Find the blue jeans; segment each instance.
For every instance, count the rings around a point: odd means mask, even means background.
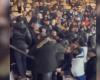
[[[83,76],[75,77],[76,80],[86,80],[86,78],[84,74]]]

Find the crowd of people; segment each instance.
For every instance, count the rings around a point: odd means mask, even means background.
[[[78,9],[79,5],[80,4],[75,4],[71,6],[71,9],[67,9],[62,5],[55,4],[55,5],[51,7],[47,5],[43,4],[42,4],[35,6],[37,7],[32,10],[32,14],[31,19],[28,23],[26,16],[17,16],[16,18],[12,19],[11,26],[11,45],[15,47],[15,48],[11,48],[11,71],[18,75],[17,79],[26,80],[28,76],[29,80],[96,80],[96,7],[95,9],[90,5],[85,5],[85,7],[80,10]],[[32,72],[32,76],[26,74],[27,72],[25,71],[30,71]],[[34,58],[35,59],[32,59],[26,56],[27,55],[28,55]],[[20,52],[24,52],[24,55]],[[17,49],[16,51],[15,49],[16,47]]]

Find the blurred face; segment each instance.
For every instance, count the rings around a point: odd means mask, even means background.
[[[58,9],[58,6],[56,6],[56,9]]]
[[[57,32],[56,31],[52,31],[51,35],[52,33],[52,36],[57,36]]]
[[[44,27],[42,30],[42,33],[46,33],[46,29]]]
[[[75,12],[75,15],[78,15],[78,12]]]
[[[73,27],[72,30],[72,32],[78,32],[78,27]]]
[[[48,18],[48,17],[47,13],[44,17],[44,18]]]
[[[80,22],[82,21],[78,22],[78,26],[79,25],[83,24]]]
[[[44,37],[48,34],[46,34],[46,29],[42,29],[42,32],[40,33],[42,37]]]
[[[81,20],[80,17],[77,17],[77,20],[80,21]]]
[[[13,20],[13,23],[16,23],[16,20]]]
[[[56,21],[54,19],[52,22],[53,27],[56,23]]]
[[[89,20],[88,16],[87,18],[86,16],[86,20]]]
[[[85,12],[85,16],[86,15],[89,13]]]
[[[94,23],[96,23],[96,16],[94,19]]]
[[[39,14],[37,15],[38,19],[43,19],[43,15],[41,13],[37,13]]]
[[[49,13],[51,12],[47,11],[47,15],[51,14]]]
[[[73,10],[70,10],[70,13],[73,13]]]
[[[50,21],[48,20],[43,22],[47,25],[51,24],[50,23]]]
[[[68,16],[64,15],[64,19],[68,18],[66,17]]]
[[[70,46],[69,45],[66,49],[65,47],[65,52],[67,53],[71,53],[71,51],[72,51]]]
[[[74,50],[75,49],[79,47],[78,43],[72,43],[71,46]]]
[[[39,3],[37,2],[34,3],[36,4],[34,5],[39,6]]]
[[[39,25],[38,25],[34,23],[32,23],[31,27],[32,27],[34,31],[40,30],[39,29]]]
[[[43,2],[40,2],[40,6],[43,6]]]

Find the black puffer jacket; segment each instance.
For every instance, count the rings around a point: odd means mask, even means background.
[[[13,31],[13,35],[11,39],[12,42],[10,43],[12,44],[18,48],[21,49],[28,49],[31,44],[32,40],[31,34],[25,23],[24,23],[18,22],[20,23],[16,23],[16,25],[14,27]]]

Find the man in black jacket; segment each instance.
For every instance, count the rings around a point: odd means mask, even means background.
[[[22,16],[21,18],[20,16],[16,18],[16,25],[12,27],[14,27],[13,31],[13,35],[11,39],[12,42],[11,43],[12,45],[21,50],[24,52],[26,53],[24,54],[28,54],[28,49],[31,44],[32,40],[31,34],[30,33],[27,27],[22,18]],[[22,76],[20,77],[25,78],[26,68],[27,70],[26,65],[26,57],[18,52],[14,50],[13,51],[16,61],[17,67],[18,68],[19,76]]]
[[[59,55],[61,52],[63,56],[64,55],[63,52],[64,54],[63,50],[64,51],[63,47],[58,47],[61,45],[57,45],[59,44],[55,41],[57,40],[54,40],[48,37],[48,38],[41,39],[43,40],[37,45],[35,54],[36,62],[35,69],[34,70],[36,71],[34,71],[37,75],[40,74],[42,75],[42,79],[39,80],[52,80],[52,72],[55,71],[58,66],[57,63],[57,61],[60,61],[58,60],[62,58],[61,57],[57,55]],[[59,54],[58,53],[59,51]]]
[[[96,64],[97,60],[96,56],[96,52],[97,51],[94,50],[90,51],[90,53],[88,55],[90,59],[88,61],[86,67],[86,80],[96,80]]]

